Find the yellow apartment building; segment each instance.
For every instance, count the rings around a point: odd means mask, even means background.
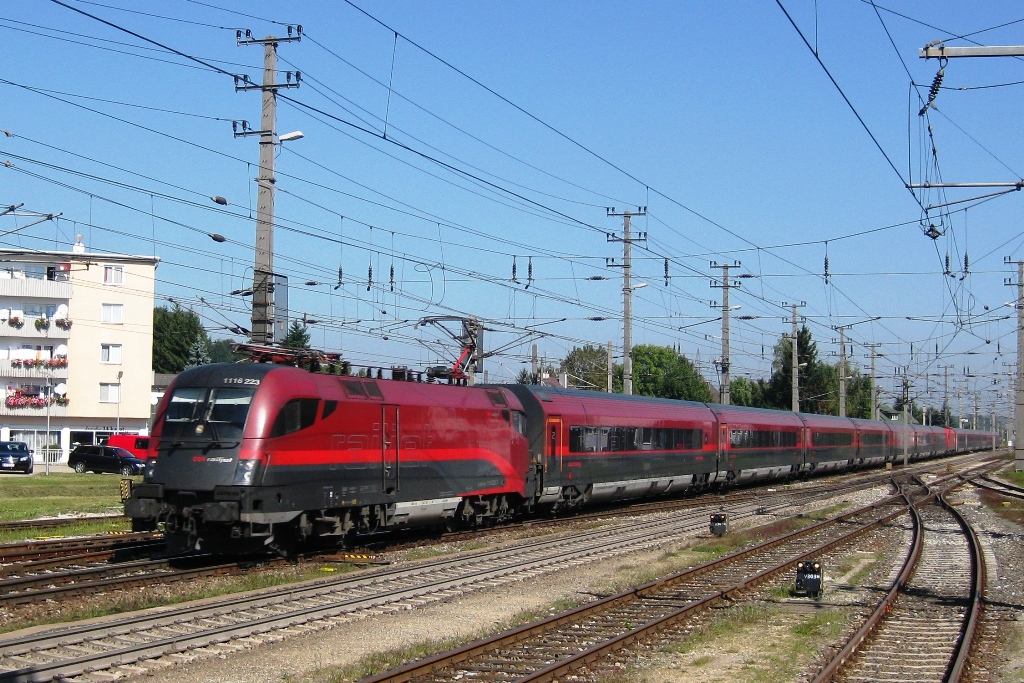
[[[6,392],[0,407],[0,440],[25,441],[35,452],[35,461],[65,462],[75,443],[92,443],[116,431],[145,432],[151,406],[153,322],[155,275],[159,257],[87,252],[80,235],[71,251],[0,249],[0,385]]]

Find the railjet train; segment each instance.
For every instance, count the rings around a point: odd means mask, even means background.
[[[881,464],[902,458],[904,435],[911,460],[994,447],[992,433],[918,426],[907,428],[874,421],[526,385],[463,386],[321,374],[283,365],[244,363],[203,365],[180,374],[159,404],[153,423],[144,480],[124,503],[136,531],[163,527],[173,548],[244,554],[262,549],[285,553],[301,547],[345,544],[357,536],[409,526],[462,527],[493,523],[531,513],[565,511],[587,505],[704,489],[710,486],[779,478]]]

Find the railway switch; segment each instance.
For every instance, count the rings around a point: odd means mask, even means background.
[[[808,597],[817,597],[821,595],[823,587],[823,572],[821,563],[817,561],[802,561],[797,563],[796,572],[795,590],[799,593],[806,593]]]
[[[722,512],[720,513],[714,513],[710,515],[710,534],[721,537],[728,532],[728,518],[726,513]]]

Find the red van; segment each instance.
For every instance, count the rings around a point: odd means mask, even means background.
[[[108,439],[106,445],[125,449],[141,460],[146,461],[149,442],[149,437],[132,434],[113,434]]]

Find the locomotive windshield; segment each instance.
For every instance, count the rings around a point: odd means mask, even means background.
[[[237,388],[178,388],[173,393],[165,415],[163,426],[163,437],[172,439],[201,437],[205,435],[208,439],[241,439],[245,422],[255,389]]]

